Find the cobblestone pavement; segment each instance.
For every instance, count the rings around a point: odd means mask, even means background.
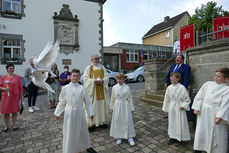
[[[148,152],[157,153],[192,153],[193,135],[193,131],[190,125],[192,140],[184,145],[167,145],[168,138],[167,133],[167,119],[162,118],[165,114],[161,111],[161,108],[156,107],[146,103],[140,102],[140,97],[144,95],[144,90],[140,89],[132,92],[135,106],[135,111],[133,115],[135,125],[136,135],[135,139],[136,145],[131,147],[126,140],[120,145],[116,145],[116,140],[109,136],[109,128],[98,127],[95,131],[90,133],[91,141],[92,145],[97,152],[105,153],[112,152],[117,152],[124,153],[128,152],[143,153],[150,153]],[[18,123],[19,131],[13,131],[12,128],[6,133],[0,131],[0,153],[39,153],[62,153],[62,133],[63,115],[60,121],[56,121],[53,114],[54,110],[49,109],[48,103],[43,105],[39,105],[41,109],[39,112],[29,113],[26,108],[22,115],[19,115],[17,123]],[[3,115],[0,118],[0,128],[3,128]],[[39,102],[41,96],[45,96],[47,95],[42,95],[37,98]],[[10,119],[10,127],[12,127],[12,123]]]

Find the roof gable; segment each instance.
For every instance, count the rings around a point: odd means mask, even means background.
[[[94,2],[103,4],[107,1],[105,0],[84,0],[87,1]]]
[[[178,23],[180,19],[186,14],[189,16],[190,16],[188,12],[186,11],[178,15],[167,20],[166,22],[164,21],[152,27],[143,37],[144,38],[146,38],[158,32],[163,31],[163,30],[172,28],[173,26],[177,24],[177,21]]]

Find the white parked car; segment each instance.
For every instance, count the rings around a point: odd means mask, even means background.
[[[145,78],[145,73],[144,75],[145,70],[145,66],[142,66],[140,67],[133,72],[125,74],[125,81],[128,82],[133,82],[138,81],[136,82],[141,82],[145,81],[144,76]]]
[[[108,69],[106,69],[106,70],[108,74],[109,80],[108,84],[109,86],[113,86],[117,83],[116,76],[119,72],[115,72]],[[83,75],[82,73],[80,80],[81,84],[83,84]]]

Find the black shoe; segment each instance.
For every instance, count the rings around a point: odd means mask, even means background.
[[[176,145],[177,147],[180,146],[185,146],[186,142],[185,144],[185,141],[179,141],[181,142],[177,141]]]
[[[194,153],[202,153],[202,151],[194,150]]]
[[[19,129],[17,128],[13,128],[13,131],[17,131]]]
[[[3,132],[7,132],[9,129],[10,128],[5,128],[4,126]]]
[[[172,139],[170,138],[167,144],[170,145],[176,143],[178,141],[176,139]]]
[[[97,127],[93,126],[88,128],[89,132],[94,132],[96,128]]]
[[[93,147],[89,148],[88,147],[87,152],[92,153],[98,153],[92,148]]]
[[[107,128],[109,128],[109,125],[107,124],[103,124],[102,127]]]

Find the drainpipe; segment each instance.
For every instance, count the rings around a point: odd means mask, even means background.
[[[100,48],[101,57],[101,61],[100,61],[103,66],[104,64],[104,57],[103,42],[103,20],[104,22],[103,15],[103,5],[106,1],[107,0],[103,0],[99,2],[100,10],[100,36],[101,34],[100,38],[100,42],[101,50]]]

